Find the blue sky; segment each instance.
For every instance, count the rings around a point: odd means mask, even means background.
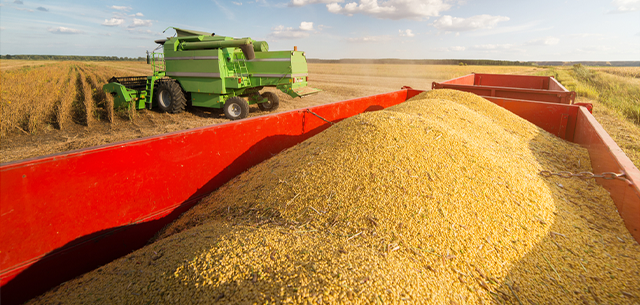
[[[162,33],[169,26],[217,33],[224,36],[245,37],[268,41],[271,50],[287,50],[296,47],[307,52],[307,58],[337,59],[344,58],[464,59],[488,59],[534,61],[562,61],[595,60],[601,61],[640,60],[640,0],[586,1],[573,0],[539,1],[481,0],[257,0],[145,1],[111,0],[98,1],[0,0],[0,54],[96,55],[138,57],[155,48],[154,40],[174,35],[173,29]]]

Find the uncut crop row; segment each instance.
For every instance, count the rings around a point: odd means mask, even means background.
[[[37,66],[28,66],[18,69],[1,72],[2,86],[2,93],[0,97],[0,113],[2,117],[0,124],[0,134],[5,135],[11,132],[22,132],[32,134],[51,128],[63,130],[68,129],[75,125],[90,126],[98,121],[113,122],[113,100],[102,92],[101,87],[111,77],[115,75],[130,75],[126,72],[107,67],[101,67],[83,63],[71,62],[62,62],[54,64]]]

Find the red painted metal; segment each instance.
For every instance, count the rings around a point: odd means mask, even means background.
[[[146,138],[0,165],[0,280],[3,304],[20,303],[60,283],[108,262],[144,245],[153,234],[177,217],[200,199],[246,169],[328,128],[329,124],[303,109]],[[640,241],[640,173],[585,108],[572,105],[526,101],[500,97],[488,97],[492,101],[560,137],[580,143],[589,149],[594,171],[625,172],[628,180],[598,181],[609,189],[627,226],[635,238]],[[367,111],[379,110],[399,103],[422,92],[407,87],[403,90],[309,108],[313,112],[333,122]]]
[[[0,167],[0,277],[2,304],[20,303],[82,273],[93,269],[144,245],[155,233],[203,197],[246,169],[328,128],[329,124],[302,109],[206,127],[5,164]],[[362,112],[382,109],[406,100],[408,90],[393,92],[309,108],[315,113],[334,122]]]
[[[592,113],[593,108],[593,104],[589,103],[574,103],[574,105],[576,105],[586,107],[589,112]]]
[[[502,74],[472,74],[474,77],[474,85],[480,86],[497,87],[506,87],[527,89],[548,90],[551,77],[539,76],[508,75]]]
[[[608,172],[625,173],[625,180],[606,180],[598,177],[597,182],[603,186],[610,192],[611,196],[617,207],[619,213],[623,219],[626,227],[635,239],[640,243],[640,171],[624,153],[586,108],[580,107],[577,118],[574,142],[586,147],[589,151],[592,166],[595,173]]]
[[[441,89],[445,88],[459,90],[473,93],[484,97],[488,96],[492,97],[534,101],[553,103],[572,104],[576,96],[575,92],[566,90],[563,86],[552,77],[540,76],[510,75],[498,74],[472,74],[439,83],[437,82],[432,82],[432,89]]]
[[[541,102],[527,101],[493,97],[487,96],[483,97],[525,119],[547,131],[561,138],[573,142],[575,130],[575,124],[577,117],[578,106],[563,104],[553,104]]]

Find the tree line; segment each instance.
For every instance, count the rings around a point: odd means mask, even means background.
[[[495,60],[473,59],[392,59],[338,59],[334,60],[318,59],[306,59],[310,63],[332,63],[355,64],[399,64],[422,65],[480,65],[503,66],[571,66],[575,64],[580,64],[590,66],[610,66],[614,67],[633,66],[640,66],[640,61],[553,61],[517,61]]]
[[[479,60],[457,59],[392,59],[341,59],[335,60],[313,59],[307,59],[307,63],[326,63],[361,64],[400,64],[423,65],[481,65],[504,66],[535,66],[537,63],[531,62],[496,60]]]
[[[90,56],[68,55],[12,55],[9,54],[5,55],[1,55],[0,59],[6,59],[29,60],[46,60],[69,61],[146,61],[146,57],[129,57],[107,56]]]
[[[322,59],[310,59],[306,59],[308,63],[330,63],[363,64],[400,64],[423,65],[481,65],[504,66],[570,66],[576,64],[580,64],[590,66],[640,66],[640,61],[571,61],[567,62],[557,61],[515,61],[497,60],[469,59],[396,59],[392,58],[386,59],[338,59],[334,60]],[[128,57],[106,56],[90,56],[68,55],[0,55],[0,59],[37,60],[77,61],[146,61],[146,57]]]

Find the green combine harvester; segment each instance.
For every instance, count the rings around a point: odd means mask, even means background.
[[[137,109],[157,107],[161,112],[178,113],[184,111],[187,105],[212,108],[222,108],[226,117],[232,120],[245,118],[249,113],[249,105],[257,104],[262,111],[273,111],[279,107],[279,98],[272,92],[259,93],[265,87],[275,87],[292,97],[301,97],[321,91],[307,86],[308,74],[305,52],[295,50],[291,51],[270,51],[267,42],[244,38],[238,39],[202,32],[169,27],[176,30],[176,36],[154,41],[163,47],[163,53],[147,53],[147,63],[153,64],[153,76],[112,77],[102,90],[114,97],[114,108],[134,106]]]

